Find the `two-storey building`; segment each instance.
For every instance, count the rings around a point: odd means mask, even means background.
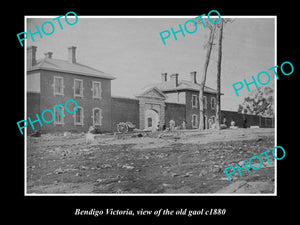
[[[168,74],[164,72],[161,76],[161,82],[155,83],[146,87],[157,87],[166,97],[166,103],[171,103],[184,104],[185,108],[185,118],[186,128],[188,129],[199,128],[199,118],[200,114],[199,107],[199,92],[200,86],[197,82],[196,76],[196,72],[190,72],[190,80],[183,80],[179,81],[179,74],[171,74],[168,80]],[[205,86],[204,89],[204,119],[205,129],[209,129],[214,122],[215,124],[216,106],[216,97],[217,91],[209,87]],[[176,115],[176,109],[173,114]],[[177,124],[182,122],[176,121]],[[171,113],[169,117],[171,118]]]

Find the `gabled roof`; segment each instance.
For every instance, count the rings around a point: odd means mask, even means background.
[[[56,59],[50,58],[45,58],[43,59],[38,61],[35,65],[31,67],[27,67],[27,71],[32,71],[41,69],[44,70],[55,71],[69,73],[87,76],[99,77],[100,78],[110,79],[111,80],[116,78],[112,76],[99,70],[93,68],[79,63],[71,63],[65,60]]]
[[[178,83],[178,86],[176,87],[175,88],[173,82],[169,81],[165,82],[156,83],[148,85],[144,88],[147,88],[156,87],[163,92],[173,92],[186,90],[199,91],[200,86],[198,83],[194,83],[190,81],[182,80]],[[208,93],[217,94],[217,92],[215,89],[205,86],[204,88],[204,92]],[[220,94],[223,95],[223,93]]]
[[[155,87],[151,87],[144,90],[143,91],[141,94],[135,96],[138,98],[154,98],[164,100],[168,97],[163,93],[163,92],[156,87],[154,86]]]

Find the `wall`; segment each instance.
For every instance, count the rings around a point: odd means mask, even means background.
[[[173,92],[169,93],[165,93],[165,94],[167,97],[166,102],[175,103],[185,104],[186,102],[186,93],[184,92]]]
[[[186,128],[189,129],[193,129],[192,124],[192,115],[194,114],[198,115],[198,123],[197,128],[199,124],[199,100],[198,98],[197,107],[193,107],[192,104],[192,97],[193,95],[197,95],[198,97],[198,92],[194,91],[186,91],[186,108],[185,112],[186,118]]]
[[[135,126],[136,124],[136,128],[139,128],[139,101],[138,99],[134,99],[118,97],[112,97],[112,102],[111,100],[112,105],[112,109],[111,113],[112,117],[112,131],[114,132],[116,131],[116,127],[119,122],[132,122]]]
[[[266,117],[261,117],[260,120],[260,127],[266,128],[264,127],[275,127],[275,122],[274,118]]]
[[[186,91],[186,114],[187,128],[189,129],[193,129],[192,126],[192,115],[194,114],[198,115],[198,123],[197,127],[199,127],[199,114],[200,116],[199,107],[199,92],[195,91]],[[204,97],[205,95],[207,99],[207,104],[205,109],[204,107],[204,115],[206,116],[207,120],[211,117],[215,117],[215,113],[216,113],[215,109],[212,109],[211,106],[211,101],[212,97],[216,97],[216,94],[204,93]],[[192,97],[193,95],[197,95],[198,100],[197,105],[197,107],[193,107],[192,104]],[[207,127],[207,121],[205,127]]]
[[[246,122],[246,127],[254,126],[258,126],[264,128],[269,127],[267,128],[271,128],[275,126],[274,123],[274,119],[273,119],[269,117],[262,117],[254,115],[244,115],[240,113],[232,111],[221,110],[221,122],[223,123],[224,116],[226,119],[226,125],[229,126],[232,120],[235,121],[235,126],[240,127],[244,127],[244,118],[246,118],[247,124]]]
[[[32,121],[36,120],[36,114],[40,115],[40,93],[31,92],[27,92],[27,118],[23,118],[27,121],[29,116]],[[38,122],[36,123],[34,123],[34,127],[36,130],[40,130],[40,126]],[[32,129],[29,123],[27,127],[27,132],[32,132]]]
[[[71,74],[67,73],[42,70],[38,72],[40,72],[41,89],[40,96],[40,107],[39,111],[40,113],[47,109],[52,109],[56,105],[63,103],[70,99],[74,99],[78,104],[78,106],[82,107],[84,111],[83,125],[74,125],[74,114],[70,114],[65,109],[64,114],[64,124],[56,124],[53,122],[48,124],[44,122],[41,128],[41,132],[60,132],[65,131],[80,132],[84,132],[88,131],[89,127],[93,125],[93,108],[100,108],[102,111],[102,120],[101,131],[106,132],[111,131],[111,81],[106,79],[95,77]],[[54,76],[58,76],[63,77],[64,81],[64,96],[54,96],[53,85],[54,80]],[[92,94],[92,81],[100,81],[102,88],[102,99],[93,99]],[[79,97],[74,97],[74,79],[79,79],[83,80],[83,98]],[[72,110],[71,103],[69,109]],[[38,123],[33,124],[38,126]],[[29,105],[31,100],[29,99]]]
[[[214,116],[215,118],[216,110],[216,94],[206,93],[204,93],[204,97],[205,95],[207,99],[207,107],[204,109],[204,113],[208,118]],[[215,98],[215,105],[213,109],[211,106],[211,104],[212,98]]]
[[[139,121],[140,115],[139,100],[119,97],[111,97],[111,81],[106,79],[76,75],[58,72],[39,70],[41,83],[40,93],[27,92],[27,112],[33,122],[36,118],[35,114],[38,113],[41,118],[41,113],[46,109],[51,109],[56,105],[63,103],[70,99],[74,99],[84,110],[84,121],[83,125],[74,125],[74,115],[64,111],[64,125],[58,125],[53,122],[49,124],[44,123],[40,130],[43,132],[60,132],[64,131],[87,132],[89,127],[93,125],[92,112],[93,108],[98,108],[102,109],[102,123],[101,130],[104,132],[116,131],[116,125],[120,122],[132,122],[138,129],[140,126]],[[194,94],[198,96],[198,92],[186,91],[186,104],[172,103],[165,102],[165,113],[164,115],[166,126],[169,127],[169,120],[174,119],[176,126],[181,125],[184,119],[187,122],[186,129],[192,129],[191,123],[193,114],[199,115],[199,101],[196,108],[192,106],[192,95]],[[254,126],[267,127],[274,127],[274,122],[271,118],[267,118],[251,115],[244,115],[237,112],[222,110],[221,115],[221,123],[226,116],[226,125],[230,126],[231,119],[235,121],[237,127],[243,127],[243,120],[247,117],[247,122],[246,127]],[[53,91],[53,76],[60,76],[64,78],[64,96],[54,96]],[[92,81],[100,81],[102,84],[102,100],[92,98]],[[75,77],[83,80],[83,98],[79,97],[74,97],[74,91],[73,86]],[[211,98],[213,94],[204,93],[207,98],[207,107],[203,113],[208,117],[215,116],[215,110],[211,108]],[[39,123],[34,123],[34,127],[39,130]],[[28,124],[28,131],[29,133],[33,130]]]

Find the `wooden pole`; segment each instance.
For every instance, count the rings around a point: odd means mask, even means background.
[[[221,102],[220,98],[221,94],[221,71],[222,53],[222,45],[223,27],[223,19],[221,19],[220,24],[220,28],[218,44],[218,52],[217,71],[217,89],[216,108],[216,125],[217,129],[220,129],[221,119]]]

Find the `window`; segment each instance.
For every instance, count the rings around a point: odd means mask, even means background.
[[[215,97],[211,97],[211,109],[215,109],[216,101]]]
[[[205,96],[203,96],[203,101],[204,107],[203,105],[204,109],[207,109],[207,97]]]
[[[83,108],[78,106],[78,108],[76,112],[75,111],[74,120],[74,124],[77,125],[83,125],[84,116],[83,112]]]
[[[64,123],[64,106],[61,105],[61,106],[54,108],[54,113],[55,117],[54,124],[59,124],[63,125]]]
[[[63,77],[60,77],[54,76],[54,80],[53,84],[54,90],[54,95],[64,95],[64,90]]]
[[[101,82],[99,82],[93,81],[93,86],[92,90],[93,94],[93,98],[97,98],[101,99],[102,90],[101,86]]]
[[[83,97],[83,80],[78,79],[74,79],[74,96],[77,97]]]
[[[102,125],[102,112],[100,108],[94,108],[93,111],[93,123],[94,127],[96,125]]]
[[[192,116],[192,126],[193,128],[197,128],[198,126],[198,115],[194,114]]]
[[[147,118],[148,126],[148,127],[152,127],[152,118]]]
[[[192,95],[192,107],[197,108],[197,104],[198,106],[197,102],[198,96],[196,95]]]

